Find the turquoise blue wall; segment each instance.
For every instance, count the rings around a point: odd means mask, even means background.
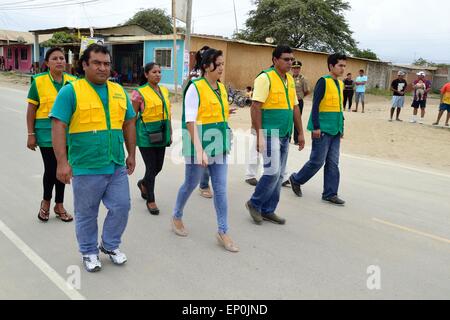
[[[155,49],[164,48],[171,48],[173,51],[174,41],[172,40],[155,40],[150,41],[144,41],[144,53],[145,51],[144,63],[146,64],[154,61],[155,57],[154,58]],[[181,86],[182,82],[183,63],[184,47],[184,40],[177,40],[177,45],[179,48],[177,54],[177,63],[178,81],[178,85]],[[174,85],[174,58],[172,53],[172,69],[162,69],[162,77],[161,84],[166,84]]]

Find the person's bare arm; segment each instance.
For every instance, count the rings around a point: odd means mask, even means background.
[[[302,119],[299,106],[297,105],[295,106],[294,107],[294,124],[298,132],[299,151],[303,150],[305,145],[305,141],[304,134],[303,130]]]
[[[123,130],[128,156],[126,160],[127,170],[129,175],[133,174],[136,164],[135,158],[136,148],[136,118],[134,118],[124,122],[123,126]]]
[[[31,103],[28,103],[27,113],[26,118],[28,134],[27,143],[27,148],[31,150],[35,151],[37,146],[36,136],[34,135],[35,131],[35,121],[37,106]]]
[[[264,133],[262,129],[262,111],[261,106],[262,108],[263,103],[257,101],[253,101],[252,103],[251,110],[252,126],[255,130],[257,138],[257,151],[262,154],[265,150],[265,144]]]
[[[66,131],[67,125],[63,122],[57,119],[53,118],[52,121],[52,140],[54,152],[57,160],[57,179],[65,184],[70,184],[72,176],[72,169],[68,162],[67,154],[66,137]]]
[[[202,144],[199,137],[197,126],[195,122],[188,122],[186,125],[192,141],[197,156],[197,160],[202,167],[207,167],[208,165],[208,158],[205,152],[204,152]]]

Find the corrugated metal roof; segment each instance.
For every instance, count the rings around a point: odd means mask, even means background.
[[[34,37],[32,33],[28,32],[17,31],[9,30],[0,30],[0,41],[9,41],[14,43],[18,43],[33,44],[34,42]],[[41,43],[51,38],[52,37],[51,33],[50,35],[45,35],[39,36],[39,42]]]

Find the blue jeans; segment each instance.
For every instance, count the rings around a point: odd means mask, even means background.
[[[340,134],[333,136],[323,133],[322,134],[320,139],[313,139],[310,159],[298,173],[293,175],[292,176],[293,181],[302,185],[308,182],[322,167],[325,163],[324,174],[324,189],[322,197],[326,199],[338,195],[339,181],[340,181],[339,162],[340,146],[341,136]]]
[[[227,174],[228,168],[226,156],[222,155],[215,158],[210,158],[208,167],[206,171],[210,173],[214,196],[213,196],[217,219],[218,227],[218,232],[222,234],[226,234],[228,230],[227,216],[228,212],[227,195]],[[183,216],[183,210],[190,196],[198,185],[205,169],[192,161],[187,161],[185,167],[185,180],[178,193],[173,215],[174,219],[181,220]]]
[[[208,189],[209,187],[209,181],[210,177],[208,168],[204,168],[204,171],[201,178],[200,183],[200,189]]]
[[[286,169],[287,160],[289,148],[289,143],[290,137],[280,138],[274,137],[270,138],[266,137],[266,150],[263,154],[264,164],[264,172],[256,187],[255,191],[250,201],[254,208],[264,215],[273,214],[275,211],[279,202],[281,189],[283,181],[283,174]]]
[[[105,249],[112,251],[119,248],[121,241],[121,237],[127,225],[130,208],[130,194],[127,171],[126,168],[118,168],[113,175],[97,175],[73,176],[73,185],[75,216],[76,234],[79,246],[79,250],[83,255],[94,254],[98,254],[98,229],[97,220],[100,202],[102,201],[108,211],[103,227],[102,242]]]

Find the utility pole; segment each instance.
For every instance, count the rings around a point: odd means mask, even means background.
[[[173,51],[174,57],[173,55],[174,67],[173,65],[174,71],[174,83],[175,89],[174,87],[175,93],[175,102],[178,102],[178,75],[177,66],[178,68],[177,61],[177,38],[176,17],[176,0],[172,0],[172,9],[173,23],[174,43],[174,47]]]
[[[191,34],[192,18],[192,0],[187,0],[187,4],[186,23],[186,32],[184,46],[184,56],[185,64],[187,64],[187,74],[185,79],[183,79],[184,83],[183,87],[187,84],[189,79],[190,53]]]
[[[238,33],[238,29],[237,16],[236,11],[235,0],[233,0],[234,13],[235,17],[235,25],[236,29],[235,33],[237,34]]]

